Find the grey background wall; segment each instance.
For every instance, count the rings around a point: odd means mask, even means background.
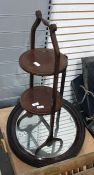
[[[60,51],[68,56],[68,64],[66,78],[64,93],[64,98],[70,101],[71,103],[74,99],[74,97],[71,85],[71,80],[72,80],[80,74],[82,73],[82,65],[81,58],[83,57],[87,57],[94,56],[94,0],[52,0],[51,4],[50,15],[50,23],[53,23],[57,24],[58,28],[57,32],[56,32],[59,45]],[[44,82],[45,84],[52,85],[52,78],[49,80],[49,77],[45,77]],[[47,44],[47,48],[52,48],[52,46],[50,37],[48,37]],[[59,82],[59,86],[60,88],[60,84]],[[60,83],[60,78],[59,81]]]
[[[47,18],[48,10],[48,0],[40,1],[42,0],[0,0],[0,107],[10,106],[11,105],[15,104],[15,103],[24,89],[28,88],[29,81],[29,77],[19,66],[18,59],[19,61],[19,56],[30,47],[30,33],[31,27],[35,19],[35,11],[39,9],[42,11],[44,17]],[[36,46],[39,47],[44,47],[45,43],[45,27],[41,24],[37,32],[36,42]]]

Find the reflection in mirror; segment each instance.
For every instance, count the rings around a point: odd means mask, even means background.
[[[35,152],[37,148],[47,140],[49,134],[50,126],[50,115],[40,116],[34,115],[32,116],[24,110],[23,110],[18,119],[16,125],[16,135],[19,142],[22,147],[28,152],[33,155],[35,155]],[[59,116],[59,112],[58,111],[55,115],[54,136],[54,138],[58,138],[61,139],[63,144],[60,143],[62,142],[56,141],[54,142],[50,145],[45,146],[39,150],[37,155],[39,159],[43,158],[47,158],[54,157],[61,155],[67,151],[72,145],[75,139],[77,130],[75,123],[71,115],[67,110],[62,107]]]

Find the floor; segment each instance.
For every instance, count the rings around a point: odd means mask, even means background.
[[[9,147],[9,149],[10,155],[14,169],[17,175],[28,175],[26,174],[30,175],[32,171],[32,170],[36,169],[35,168],[28,165],[19,160],[11,151]],[[94,140],[87,130],[86,129],[86,134],[84,143],[80,152],[78,156],[81,155],[91,152],[94,152]],[[11,113],[12,108],[7,108],[3,109],[0,109],[0,127],[2,131],[3,132],[6,139],[7,141],[6,132],[6,127],[7,119],[9,115],[10,111]]]

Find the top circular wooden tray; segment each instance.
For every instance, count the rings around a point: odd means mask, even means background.
[[[38,48],[40,49],[35,49],[27,51],[21,55],[19,59],[19,63],[22,69],[29,73],[36,75],[41,75],[39,76],[48,75],[54,75],[55,71],[54,73],[55,65],[55,59],[54,50],[50,49]],[[63,71],[64,67],[65,69],[67,65],[67,56],[63,55],[65,54],[60,54],[60,60],[59,73]]]

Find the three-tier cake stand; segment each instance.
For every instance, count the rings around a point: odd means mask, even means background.
[[[10,115],[8,121],[7,127],[7,131],[9,143],[12,149],[17,156],[21,159],[29,164],[31,164],[38,167],[42,166],[62,160],[70,157],[76,155],[79,151],[84,139],[84,127],[81,120],[80,119],[77,112],[71,104],[62,98],[63,95],[65,78],[67,65],[67,56],[61,53],[60,53],[56,37],[55,32],[57,29],[56,25],[54,24],[49,25],[47,21],[42,18],[42,14],[40,11],[36,11],[36,19],[32,27],[31,34],[31,50],[27,51],[20,56],[19,63],[22,69],[30,74],[30,87],[26,91],[22,93],[20,100],[20,102],[15,108]],[[35,115],[40,116],[41,119],[43,116],[50,115],[49,133],[48,136],[44,142],[38,146],[37,146],[36,150],[32,153],[24,148],[19,142],[16,131],[17,126],[19,128],[21,121],[25,118],[28,113],[28,118],[32,118]],[[62,107],[64,107],[72,117],[75,124],[75,137],[71,146],[64,154],[59,154],[59,153],[63,148],[63,142],[62,138],[55,136],[54,133],[55,114],[57,111],[57,115],[60,116],[60,114]],[[37,28],[41,21],[49,28],[51,39],[53,45],[53,49],[41,48],[35,48],[35,33]],[[53,86],[52,88],[47,86],[34,86],[34,75],[41,76],[52,76],[53,74]],[[57,143],[58,143],[59,146],[57,150],[52,157],[42,157],[38,156],[39,154],[45,146],[49,147]],[[58,76],[60,72],[62,74],[60,91],[61,92],[57,91],[58,85]],[[22,110],[26,111],[26,113],[21,114]],[[31,132],[33,127],[32,125],[28,126],[31,127]],[[21,116],[19,119],[20,114]],[[33,135],[31,138],[32,139]],[[79,143],[78,145],[76,144]]]

